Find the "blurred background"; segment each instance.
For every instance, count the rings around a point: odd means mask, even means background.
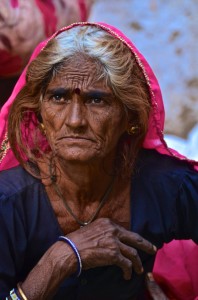
[[[117,27],[128,36],[147,59],[156,74],[161,87],[166,111],[165,136],[169,146],[175,148],[185,155],[193,159],[198,159],[198,43],[197,39],[198,35],[198,0],[146,0],[142,1],[136,0],[33,0],[0,0],[0,101],[2,106],[8,97],[20,73],[27,62],[36,44],[51,34],[59,28],[73,22],[89,20],[106,22]]]

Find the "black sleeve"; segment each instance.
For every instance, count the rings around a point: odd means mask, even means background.
[[[20,272],[20,268],[23,264],[23,260],[25,256],[26,243],[27,239],[25,234],[24,223],[17,209],[14,205],[14,199],[5,197],[3,193],[0,196],[0,299],[4,299],[12,288],[16,287],[17,282],[21,280],[17,277],[17,273]]]
[[[178,194],[176,201],[176,217],[177,217],[175,237],[177,239],[193,239],[198,244],[198,172],[192,171],[188,171],[185,175],[182,183],[179,189]]]
[[[138,233],[160,248],[165,244],[174,239],[192,239],[198,244],[198,172],[193,169],[189,164],[167,156],[161,155],[153,151],[147,151],[141,159],[141,162],[138,166],[132,178],[131,195],[131,230]]]

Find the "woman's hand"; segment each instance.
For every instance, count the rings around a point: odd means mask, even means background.
[[[142,263],[138,254],[137,249],[144,251],[150,254],[155,254],[157,248],[137,234],[129,231],[122,227],[114,223],[110,219],[104,218],[100,218],[86,226],[72,233],[67,235],[75,244],[80,254],[82,261],[82,265],[83,269],[87,269],[102,266],[112,265],[116,265],[122,269],[123,275],[126,280],[131,278],[132,268],[138,273],[142,273],[143,271]]]
[[[150,295],[153,300],[168,300],[168,299],[159,286],[156,282],[152,274],[153,273],[148,273],[146,277],[146,285]]]
[[[137,251],[139,249],[150,254],[155,254],[157,248],[137,234],[129,231],[122,227],[114,223],[110,219],[104,218],[100,218],[86,226],[75,231],[66,236],[77,246],[82,262],[82,268],[85,270],[101,266],[115,265],[121,268],[123,272],[123,275],[126,280],[131,278],[132,268],[138,273],[142,273],[143,269],[141,261]],[[77,271],[77,260],[75,254],[70,246],[62,241],[58,241],[49,248],[21,285],[21,287],[28,299],[33,300],[51,299],[63,280],[69,277]]]

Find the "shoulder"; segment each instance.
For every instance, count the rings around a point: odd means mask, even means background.
[[[139,154],[135,168],[134,175],[132,176],[142,178],[147,178],[147,180],[151,179],[157,181],[172,179],[172,180],[177,181],[181,183],[187,177],[196,177],[198,180],[198,172],[194,170],[191,164],[185,161],[180,160],[174,157],[169,156],[161,154],[154,150],[143,149]]]
[[[15,235],[17,231],[20,237],[23,231],[24,234],[33,234],[36,230],[37,223],[41,221],[41,215],[43,220],[45,220],[44,213],[48,204],[45,189],[41,181],[42,180],[37,179],[30,174],[24,169],[20,166],[17,166],[8,170],[0,172],[0,224],[1,236],[2,234],[3,228],[6,229],[7,234],[13,240],[16,238],[12,236]],[[14,232],[12,235],[13,228],[15,228]]]
[[[177,159],[173,157],[166,156],[158,153],[154,150],[143,150],[139,155],[133,175],[131,197],[132,221],[133,229],[152,241],[161,248],[163,242],[169,242],[172,238],[181,239],[187,239],[192,238],[197,241],[198,237],[197,226],[198,220],[197,216],[198,212],[198,174],[189,163]]]
[[[40,180],[36,179],[23,168],[21,166],[17,166],[12,168],[8,170],[2,171],[0,173],[0,197],[4,196],[5,198],[11,197],[14,195],[19,194],[26,189],[32,186],[33,186],[37,185],[41,183]]]
[[[154,150],[143,150],[139,155],[133,175],[132,180],[132,193],[133,201],[138,207],[141,202],[145,207],[145,203],[155,207],[162,212],[169,210],[169,214],[172,211],[182,207],[185,208],[191,203],[197,207],[195,211],[198,211],[198,172],[194,170],[192,166],[185,161],[181,161],[173,157],[171,157],[160,154]]]

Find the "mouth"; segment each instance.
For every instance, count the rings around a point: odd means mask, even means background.
[[[94,142],[95,141],[91,138],[82,136],[71,135],[73,136],[64,136],[59,138],[58,140],[66,139],[67,140],[76,141],[81,140],[90,141]]]

